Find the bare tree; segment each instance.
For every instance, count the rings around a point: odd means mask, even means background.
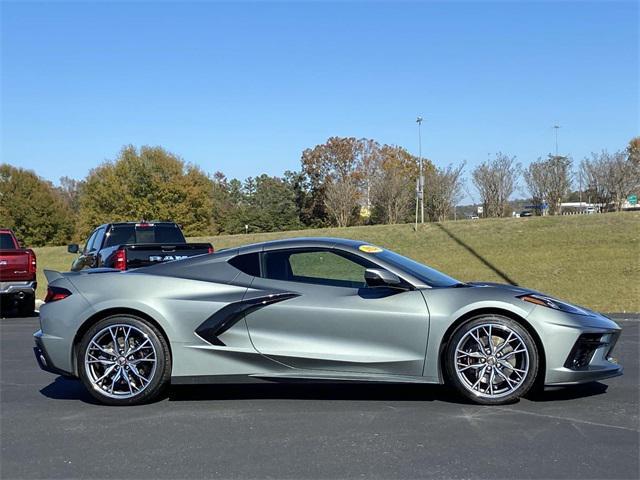
[[[372,204],[372,191],[376,176],[380,170],[382,158],[379,143],[370,139],[363,138],[359,140],[361,160],[362,196],[364,206],[370,211]]]
[[[549,204],[549,213],[553,215],[561,213],[561,205],[562,199],[570,192],[572,176],[571,171],[572,160],[568,157],[550,155],[547,159],[539,159],[535,162],[532,162],[524,171],[524,178],[532,197],[534,204],[540,205],[545,201]]]
[[[344,227],[349,226],[354,215],[354,210],[356,209],[360,194],[357,183],[353,177],[348,176],[343,178],[338,178],[331,180],[327,183],[325,195],[325,206],[330,217],[338,227]]]
[[[627,149],[628,157],[629,161],[639,167],[640,167],[640,137],[633,137],[629,142]]]
[[[436,168],[430,172],[425,176],[425,199],[428,216],[433,221],[444,221],[450,216],[452,209],[460,198],[462,193],[462,186],[463,182],[462,173],[465,165],[464,163],[456,167],[450,165],[445,168]]]
[[[620,151],[611,154],[603,150],[600,154],[592,153],[590,158],[585,158],[581,163],[581,168],[588,185],[587,191],[592,195],[594,200],[606,209],[613,207],[615,211],[620,211],[627,196],[637,191],[640,187],[640,167],[632,156]]]
[[[472,180],[480,195],[484,210],[484,215],[490,217],[501,217],[507,214],[509,202],[509,198],[515,190],[521,167],[516,161],[516,156],[510,157],[502,153],[497,153],[494,159],[485,161],[474,169],[472,173]]]
[[[411,208],[415,193],[415,185],[418,172],[418,164],[417,159],[404,149],[400,147],[386,145],[381,148],[379,167],[376,173],[372,187],[372,199],[376,217],[384,223],[391,224],[400,223],[406,220],[410,213]],[[426,160],[424,164],[428,172],[432,165]]]

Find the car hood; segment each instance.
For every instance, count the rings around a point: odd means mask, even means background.
[[[516,295],[521,295],[531,293],[535,293],[545,295],[532,289],[515,285],[497,283],[493,282],[467,282],[467,285],[474,287],[489,287],[512,292]]]

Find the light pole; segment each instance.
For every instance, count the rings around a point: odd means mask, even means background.
[[[554,125],[553,127],[555,131],[555,152],[556,158],[558,155],[558,132],[561,127],[558,125]]]
[[[421,151],[421,124],[423,120],[422,116],[417,116],[416,123],[418,124],[419,146],[419,175],[418,180],[417,195],[420,202],[421,218],[421,223],[424,223],[424,184],[423,165],[423,161]],[[416,222],[417,224],[417,217]]]

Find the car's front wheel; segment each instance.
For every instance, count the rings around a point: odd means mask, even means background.
[[[538,370],[539,360],[535,343],[531,336],[518,322],[500,315],[483,315],[471,319],[460,326],[453,335],[447,347],[445,355],[445,366],[448,382],[464,396],[479,404],[502,404],[512,402],[526,394],[534,384]]]
[[[82,381],[92,395],[101,402],[110,405],[132,405],[152,401],[160,395],[169,382],[171,367],[170,350],[162,334],[150,323],[143,319],[129,315],[115,315],[99,321],[88,330],[82,338],[78,350],[78,372]]]

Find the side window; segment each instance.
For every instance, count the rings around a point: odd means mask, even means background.
[[[100,228],[96,231],[96,235],[93,241],[93,243],[91,247],[92,250],[99,250],[102,244],[105,234],[106,227],[101,227],[103,228]]]
[[[259,252],[239,255],[229,260],[228,263],[244,273],[251,276],[260,276],[260,261]]]
[[[265,277],[270,279],[352,288],[361,288],[366,286],[364,275],[365,269],[375,266],[370,262],[354,255],[325,249],[302,249],[298,250],[274,251],[265,253]]]
[[[83,250],[83,253],[88,253],[91,249],[94,241],[97,234],[97,230],[93,232],[92,233],[86,243]]]

